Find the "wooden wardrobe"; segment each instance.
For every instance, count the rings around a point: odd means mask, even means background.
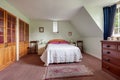
[[[1,70],[6,67],[11,63],[14,61],[15,61],[16,55],[16,17],[10,13],[1,8],[0,9],[0,70]]]
[[[2,70],[3,69],[16,60],[16,25],[17,21],[16,20],[17,18],[13,15],[5,10],[1,8],[0,9],[0,70]],[[29,49],[27,49],[29,45],[29,24],[28,24],[25,22],[21,20],[19,20],[19,38],[20,38],[19,42],[19,46],[20,50],[19,48],[20,52],[19,50],[20,55],[19,53],[20,57],[21,57],[27,54],[27,50]]]
[[[29,24],[28,24],[22,20],[20,18],[19,20],[19,51],[20,55],[19,56],[21,57],[27,54],[28,53],[27,49],[28,51],[29,43]]]

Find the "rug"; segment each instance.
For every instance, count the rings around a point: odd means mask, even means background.
[[[85,76],[89,76],[93,75],[93,72],[84,65],[71,65],[67,66],[51,66],[53,67],[49,66],[46,72],[46,76],[45,80],[58,78],[62,78],[75,77]]]

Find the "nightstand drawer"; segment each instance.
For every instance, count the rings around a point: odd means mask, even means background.
[[[102,47],[105,48],[115,50],[117,49],[117,45],[115,44],[110,44],[104,43]]]

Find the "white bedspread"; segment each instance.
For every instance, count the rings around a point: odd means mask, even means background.
[[[82,55],[80,49],[78,47],[68,44],[49,44],[44,52],[40,58],[41,58],[41,59],[45,64],[45,66],[48,66],[50,62],[51,63],[56,63],[71,62],[77,62],[81,61]]]

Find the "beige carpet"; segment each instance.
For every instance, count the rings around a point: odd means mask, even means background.
[[[45,80],[53,79],[58,78],[65,78],[74,77],[72,78],[76,77],[85,76],[89,76],[93,75],[93,72],[84,65],[68,65],[70,64],[66,65],[57,66],[53,65],[55,66],[50,66],[47,68]]]

